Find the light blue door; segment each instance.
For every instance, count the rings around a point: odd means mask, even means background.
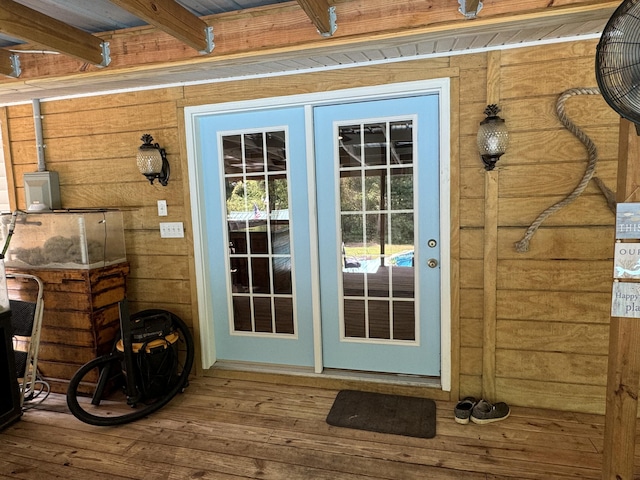
[[[438,95],[426,95],[417,97],[383,100],[314,108],[315,153],[317,190],[323,357],[324,368],[329,368],[433,376],[440,376],[440,311],[439,154]]]
[[[216,359],[225,360],[303,366],[314,366],[311,294],[310,223],[308,188],[308,166],[305,141],[305,116],[303,106],[243,113],[230,113],[200,117],[197,124],[200,153],[203,162],[205,215],[209,257],[208,261],[214,322]]]

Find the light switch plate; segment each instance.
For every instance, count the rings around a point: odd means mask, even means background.
[[[184,231],[183,222],[160,222],[160,230],[161,238],[184,238]]]
[[[167,208],[167,204],[166,200],[158,200],[157,203],[158,212],[158,216],[167,216],[168,214]]]

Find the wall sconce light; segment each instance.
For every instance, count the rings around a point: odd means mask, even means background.
[[[487,171],[493,170],[497,161],[504,154],[509,143],[509,135],[504,120],[496,114],[501,110],[495,103],[487,106],[484,112],[487,117],[481,123],[477,135],[477,145],[484,164]]]
[[[153,144],[153,137],[149,134],[145,134],[140,138],[144,143],[139,147],[137,155],[137,165],[140,172],[153,184],[156,177],[161,185],[166,186],[168,183],[170,172],[170,167],[166,155],[165,149],[159,147],[158,143]]]

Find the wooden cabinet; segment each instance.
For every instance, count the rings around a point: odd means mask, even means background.
[[[44,311],[38,361],[38,368],[42,375],[50,385],[53,392],[66,393],[68,381],[80,366],[95,357],[110,351],[119,328],[119,317],[118,302],[125,298],[126,286],[126,278],[129,272],[129,264],[124,262],[103,268],[87,269],[22,269],[7,267],[7,273],[27,273],[38,276],[44,282]],[[8,279],[9,298],[31,301],[35,298],[35,289],[32,282],[26,282],[19,279]]]

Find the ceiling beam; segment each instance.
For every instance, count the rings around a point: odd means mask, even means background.
[[[212,28],[204,21],[173,0],[109,0],[113,3],[177,39],[203,54],[210,53],[213,49]]]
[[[12,0],[3,0],[0,4],[0,32],[9,36],[49,48],[59,52],[99,66],[106,66],[110,62],[107,46],[100,38],[22,5]]]
[[[334,10],[329,5],[327,0],[297,0],[297,2],[311,20],[321,35],[326,36],[331,36],[336,29]]]
[[[296,2],[239,13],[214,15],[206,18],[207,23],[216,25],[217,46],[215,55],[199,56],[179,41],[148,25],[114,32],[108,36],[114,64],[107,69],[83,68],[75,60],[59,55],[20,55],[22,73],[19,79],[0,78],[0,106],[45,98],[145,86],[172,84],[186,81],[221,78],[214,73],[220,68],[235,66],[246,70],[253,64],[259,65],[264,61],[279,61],[352,52],[378,45],[392,48],[412,42],[485,35],[501,31],[559,26],[565,23],[605,23],[620,4],[620,0],[602,0],[558,7],[545,7],[550,0],[501,0],[472,22],[464,19],[448,0],[434,3],[439,9],[428,8],[431,2],[416,2],[412,0],[367,0],[368,15],[362,12],[362,0],[340,0],[341,29],[355,34],[335,36],[329,39],[319,39],[306,22],[308,18]],[[421,16],[405,7],[409,1],[421,9]],[[36,49],[39,45],[23,45],[15,49]],[[286,25],[286,30],[273,28],[279,24]],[[431,24],[424,20],[436,16]],[[379,21],[386,14],[384,26]],[[135,33],[135,44],[130,40]]]
[[[476,18],[478,12],[482,9],[482,5],[479,0],[459,0],[460,7],[459,10],[464,16],[470,19]]]

